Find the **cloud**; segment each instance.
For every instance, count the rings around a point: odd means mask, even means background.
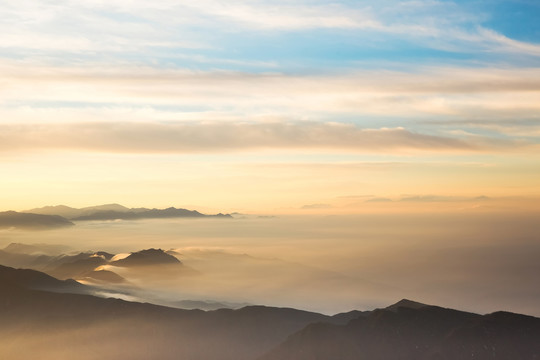
[[[291,118],[317,120],[325,117],[335,119],[336,115],[355,116],[359,121],[376,117],[392,117],[404,120],[416,120],[436,117],[444,120],[505,119],[512,123],[519,118],[535,118],[539,112],[540,70],[535,68],[492,68],[422,67],[403,71],[351,70],[335,74],[306,74],[256,73],[224,71],[197,71],[185,69],[162,69],[158,67],[112,66],[101,64],[85,67],[65,67],[13,61],[0,61],[0,72],[4,75],[0,91],[0,122],[41,121],[48,119],[60,121],[59,117],[104,120],[134,120],[133,116],[143,116],[146,120],[181,119],[190,117],[202,120],[211,119],[217,113],[231,117],[285,116]]]
[[[538,44],[524,42],[512,39],[502,34],[500,34],[490,29],[480,27],[478,30],[478,34],[484,39],[488,42],[491,42],[495,45],[491,47],[491,51],[496,52],[510,52],[519,53],[537,56],[540,56],[540,45]]]
[[[314,209],[327,209],[332,208],[332,205],[328,204],[308,204],[310,205],[305,205],[301,207],[301,209],[305,209],[309,210]]]
[[[486,201],[491,199],[485,195],[474,197],[451,196],[435,195],[414,195],[412,196],[407,196],[403,197],[398,201],[407,202],[457,202],[478,201]]]
[[[362,9],[346,7],[338,4],[314,5],[296,4],[292,1],[287,4],[277,2],[273,3],[237,1],[230,1],[226,5],[220,2],[208,0],[191,4],[190,6],[200,11],[214,16],[219,19],[232,22],[245,27],[262,29],[274,31],[315,29],[320,28],[355,29],[376,29],[381,27],[380,23],[374,19],[367,8]]]
[[[366,200],[365,202],[392,202],[393,200],[388,198],[380,197],[377,197]]]
[[[257,149],[323,149],[327,151],[376,152],[422,151],[435,152],[478,152],[490,150],[494,148],[509,149],[523,144],[518,142],[475,139],[475,143],[462,139],[416,133],[402,128],[363,129],[351,124],[306,122],[294,123],[236,123],[226,122],[172,123],[138,123],[121,122],[117,123],[97,123],[10,125],[0,125],[0,147],[3,151],[16,150],[69,150],[132,153],[176,153],[246,151]]]
[[[319,30],[334,30],[340,38],[369,41],[376,40],[404,41],[421,46],[461,53],[522,54],[536,57],[540,55],[540,45],[515,40],[482,26],[483,14],[476,15],[468,9],[453,2],[431,1],[381,1],[363,6],[357,2],[336,1],[331,3],[304,1],[268,1],[230,0],[225,3],[214,0],[201,0],[196,2],[124,0],[102,1],[93,0],[81,2],[69,1],[43,2],[19,1],[2,1],[3,16],[0,20],[0,29],[5,29],[0,44],[8,54],[16,53],[27,58],[34,58],[37,51],[59,61],[67,61],[66,54],[85,54],[88,58],[77,56],[69,60],[77,63],[100,58],[137,62],[161,59],[171,60],[179,52],[186,54],[185,49],[223,49],[223,40],[247,34],[278,34]]]

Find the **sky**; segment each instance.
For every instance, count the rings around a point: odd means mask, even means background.
[[[40,206],[63,204],[79,207],[115,202],[132,207],[192,207],[203,211],[281,214],[301,214],[421,211],[521,211],[540,210],[540,4],[534,0],[410,1],[320,1],[316,0],[174,1],[170,0],[0,1],[0,203],[3,209],[23,210]]]

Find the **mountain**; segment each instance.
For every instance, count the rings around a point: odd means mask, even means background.
[[[14,253],[4,250],[0,250],[0,264],[3,264],[7,266],[40,269],[44,267],[51,262],[54,257],[45,255],[36,255],[21,253]]]
[[[0,289],[4,290],[8,288],[11,289],[13,288],[39,290],[44,290],[54,292],[85,293],[90,292],[89,288],[75,281],[70,279],[62,281],[57,279],[42,272],[28,269],[16,269],[0,265]]]
[[[31,209],[23,212],[28,213],[51,215],[58,215],[70,219],[77,217],[90,215],[100,211],[108,211],[123,212],[134,211],[134,209],[130,209],[121,205],[117,204],[105,204],[101,205],[81,208],[74,208],[63,205],[51,206],[47,206],[39,208]]]
[[[530,360],[540,358],[540,319],[524,315],[502,312],[482,316],[480,315],[418,303],[408,300],[403,300],[385,309],[378,309],[352,320],[347,325],[334,325],[326,323],[312,324],[292,335],[283,343],[258,360],[354,360],[372,359],[385,360],[453,360],[470,359],[491,360],[497,359]]]
[[[199,300],[177,300],[166,305],[170,306],[175,307],[182,309],[196,309],[207,310],[230,309],[237,309],[242,308],[248,306],[247,304],[239,304],[224,302],[207,301]]]
[[[184,275],[195,273],[195,270],[185,266],[174,256],[160,249],[149,249],[133,252],[125,258],[113,261],[115,255],[107,252],[101,251],[94,252],[90,251],[77,253],[49,255],[41,254],[46,250],[58,249],[58,246],[46,246],[38,244],[29,245],[25,244],[12,243],[0,251],[0,263],[14,267],[27,267],[44,272],[59,279],[72,279],[104,285],[108,283],[115,284],[126,282],[125,278],[113,272],[114,268],[107,270],[106,265],[126,268],[130,268],[129,274],[138,277],[147,273],[150,267],[160,272],[160,276],[178,275],[180,270]]]
[[[182,263],[175,257],[167,253],[161,249],[152,249],[154,248],[131,253],[130,255],[125,258],[111,262],[110,264],[114,266],[123,267],[136,267],[140,266],[161,265],[182,265]]]
[[[346,360],[460,360],[469,359],[492,360],[500,359],[527,360],[539,359],[540,350],[540,319],[528,316],[503,312],[498,312],[484,316],[405,300],[384,309],[378,309],[368,312],[352,312],[329,316],[295,309],[260,306],[248,306],[237,310],[223,309],[213,311],[185,310],[80,294],[52,292],[70,284],[36,271],[0,267],[0,358],[13,359],[34,359],[38,353],[40,359],[66,359],[93,360],[126,359],[271,360],[275,359]]]
[[[25,270],[9,269],[10,275],[0,278],[0,359],[34,359],[38,353],[40,359],[77,359],[81,360],[142,359],[252,360],[285,340],[286,336],[301,329],[312,322],[325,321],[329,316],[293,309],[252,306],[236,310],[226,309],[206,312],[199,310],[183,310],[148,304],[129,302],[117,299],[107,299],[84,295],[33,290],[19,283]],[[44,279],[51,278],[42,273]],[[5,268],[0,268],[1,275]]]
[[[24,213],[47,215],[58,215],[70,220],[78,221],[93,220],[97,221],[112,220],[127,220],[148,219],[171,218],[187,217],[194,218],[212,217],[221,218],[232,218],[231,214],[221,214],[209,215],[203,214],[197,211],[171,207],[164,209],[128,208],[118,204],[106,204],[102,205],[82,208],[78,209],[69,207],[64,205],[52,206],[46,206],[41,208],[37,208],[25,211]]]
[[[107,285],[108,284],[116,284],[125,283],[126,279],[119,275],[111,271],[101,269],[103,270],[92,270],[81,274],[82,280],[89,282]]]
[[[101,266],[109,264],[114,255],[103,251],[96,252],[84,252],[74,255],[60,255],[49,260],[46,266],[42,266],[41,269],[48,274],[60,279],[67,279],[71,278],[87,282],[102,284],[110,283],[115,284],[122,283],[126,281],[123,277],[109,270],[102,269]]]
[[[11,253],[15,253],[33,255],[56,255],[70,248],[64,245],[44,244],[42,243],[36,244],[11,243],[2,250],[4,250]]]
[[[195,210],[179,209],[172,207],[165,209],[156,209],[132,211],[123,212],[112,210],[102,211],[98,211],[91,214],[72,218],[74,221],[103,220],[125,220],[148,219],[173,218],[186,218],[184,217],[195,218],[213,217],[222,218],[232,218],[232,216],[228,214],[205,215]]]
[[[79,279],[85,277],[89,273],[93,272],[97,268],[108,263],[107,260],[102,257],[81,253],[84,256],[81,258],[77,258],[72,261],[67,262],[63,262],[53,268],[49,267],[51,269],[46,272],[55,277],[63,279],[70,278],[74,278]]]
[[[69,219],[75,216],[81,216],[80,211],[83,209],[78,209],[70,207],[63,205],[59,205],[57,206],[46,206],[41,208],[37,208],[23,211],[25,213],[29,213],[47,215],[58,215]]]
[[[21,213],[13,211],[8,211],[4,212],[0,212],[0,228],[38,229],[42,229],[64,227],[75,225],[72,222],[58,215],[49,215],[25,213]]]

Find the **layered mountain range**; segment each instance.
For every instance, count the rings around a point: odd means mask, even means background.
[[[501,359],[524,360],[538,359],[540,355],[540,318],[504,312],[481,315],[403,300],[386,308],[369,311],[355,311],[331,316],[294,309],[250,306],[236,310],[224,309],[214,311],[186,310],[87,295],[93,289],[70,280],[61,281],[40,272],[0,266],[0,358],[31,359],[39,352],[41,359],[73,358],[82,359],[108,359],[127,358],[132,359],[265,360],[308,359],[312,360],[361,359],[395,360],[422,359]]]
[[[113,284],[124,283],[126,279],[116,273],[115,269],[127,268],[136,270],[138,268],[145,272],[150,267],[155,271],[160,269],[170,273],[182,271],[188,273],[192,270],[184,266],[178,258],[160,249],[147,249],[129,253],[119,257],[104,251],[91,251],[68,254],[54,254],[52,250],[48,253],[49,245],[31,245],[12,243],[0,251],[0,263],[11,266],[18,267],[22,266],[42,271],[63,280],[71,279],[98,284]]]
[[[128,208],[118,204],[107,204],[105,205],[81,208],[73,208],[63,205],[42,207],[19,212],[12,211],[0,212],[0,228],[44,229],[70,226],[74,225],[73,221],[87,221],[128,220],[151,219],[174,218],[232,218],[231,214],[224,214],[220,213],[211,215],[204,214],[194,210],[171,207],[164,209],[132,208]]]

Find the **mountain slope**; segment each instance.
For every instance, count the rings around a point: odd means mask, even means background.
[[[365,359],[390,360],[421,360],[502,359],[525,360],[539,359],[540,353],[540,319],[522,315],[507,313],[498,313],[483,316],[435,306],[430,306],[406,300],[385,309],[374,310],[367,316],[362,316],[342,326],[321,323],[308,325],[306,328],[291,336],[282,344],[264,356],[259,360],[361,360]]]
[[[116,299],[105,299],[92,296],[33,290],[25,286],[28,271],[1,267],[0,273],[6,271],[6,276],[0,277],[0,358],[13,359],[34,359],[37,353],[40,359],[77,359],[81,360],[100,359],[188,359],[211,360],[248,360],[256,358],[281,342],[290,334],[315,321],[325,321],[329,316],[299,310],[274,308],[259,306],[248,307],[237,310],[221,310],[206,312],[199,310],[182,310],[154,305],[129,302]],[[41,273],[32,271],[31,275],[48,282],[61,282]]]
[[[59,289],[69,282],[60,281],[36,271],[0,267],[0,358],[13,359],[34,359],[38,353],[40,359],[61,359],[98,360],[119,359],[252,360],[256,359],[273,360],[364,360],[453,360],[470,359],[493,360],[498,359],[529,360],[538,359],[540,352],[540,319],[529,316],[500,312],[483,316],[404,300],[387,308],[366,312],[349,312],[332,317],[294,309],[250,306],[237,310],[224,309],[206,312],[199,310],[183,310],[154,305],[100,298],[93,296],[37,290],[49,287]]]
[[[41,229],[73,226],[74,224],[65,218],[57,215],[48,215],[25,213],[21,213],[13,211],[8,211],[4,212],[0,212],[0,228],[9,228],[32,229]]]
[[[0,265],[0,288],[5,291],[7,288],[12,289],[16,288],[20,289],[39,290],[45,290],[55,292],[85,293],[89,291],[87,287],[71,279],[65,280],[59,280],[42,272],[28,269],[16,269]]]

